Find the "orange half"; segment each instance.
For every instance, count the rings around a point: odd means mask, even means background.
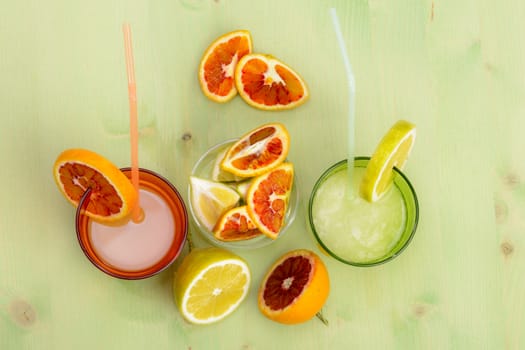
[[[258,306],[263,315],[274,321],[286,324],[295,324],[307,321],[315,316],[321,309],[327,300],[330,289],[330,282],[328,272],[322,260],[314,252],[304,249],[289,251],[276,261],[268,271],[260,286],[258,294]]]
[[[91,188],[91,193],[89,202],[85,209],[88,216],[94,220],[102,223],[119,221],[129,215],[132,208],[136,205],[138,196],[130,180],[111,162],[97,153],[83,149],[69,149],[59,155],[54,164],[53,173],[56,184],[63,195],[70,203],[77,207],[86,189]]]
[[[249,54],[252,50],[252,42],[250,34],[247,30],[238,30],[225,34],[216,39],[207,49],[203,55],[199,67],[199,80],[201,88],[207,97],[216,102],[224,103],[232,99],[237,93],[234,78],[235,69],[238,62],[244,55]]]
[[[235,74],[235,83],[238,91],[243,100],[254,107],[265,110],[275,110],[290,109],[298,106],[304,103],[309,97],[309,93],[306,85],[303,79],[290,67],[284,63],[270,55],[258,54],[247,54],[238,62]]]

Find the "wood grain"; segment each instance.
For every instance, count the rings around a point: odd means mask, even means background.
[[[5,3],[0,14],[0,77],[0,149],[2,194],[0,198],[0,349],[268,349],[484,349],[524,349],[525,279],[525,163],[523,159],[525,120],[525,51],[523,43],[525,4],[521,1],[428,0],[250,1],[234,0],[114,1],[93,0],[82,4],[60,0],[41,2],[26,0]],[[194,162],[209,147],[225,139],[236,137],[261,124],[272,121],[284,122],[293,138],[289,158],[295,163],[301,206],[289,233],[273,245],[254,251],[236,251],[250,263],[254,282],[248,298],[234,314],[216,325],[201,327],[184,323],[170,296],[173,268],[149,280],[130,282],[111,279],[95,269],[83,255],[74,236],[74,209],[61,197],[53,182],[51,168],[56,156],[65,148],[85,147],[103,154],[119,166],[129,166],[128,108],[121,26],[125,20],[133,26],[139,121],[139,164],[167,176],[187,199],[187,180]],[[374,268],[352,268],[325,257],[332,281],[332,292],[323,311],[329,327],[316,320],[288,328],[265,319],[257,310],[256,291],[264,273],[276,257],[293,248],[308,248],[318,252],[306,223],[306,206],[313,185],[324,169],[346,156],[347,82],[329,15],[330,6],[336,7],[356,78],[356,151],[363,155],[371,154],[382,135],[397,119],[406,118],[418,126],[417,142],[406,169],[420,200],[421,218],[414,241],[398,259]],[[207,44],[221,34],[240,27],[251,31],[256,52],[270,53],[298,70],[311,89],[311,98],[304,106],[285,112],[265,112],[252,109],[239,98],[221,106],[206,99],[199,89],[196,69]],[[194,233],[196,245],[206,244]]]

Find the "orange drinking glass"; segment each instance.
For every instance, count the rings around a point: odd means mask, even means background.
[[[186,208],[183,200],[177,189],[166,179],[157,173],[140,167],[139,172],[139,186],[141,193],[141,204],[145,217],[144,221],[138,223],[128,222],[110,226],[103,225],[92,221],[84,212],[84,208],[89,201],[89,190],[84,194],[77,208],[75,223],[78,240],[81,247],[87,258],[99,269],[109,275],[118,278],[131,280],[147,278],[159,273],[169,267],[178,257],[184,246],[188,229],[188,221]],[[131,179],[131,168],[120,169],[127,177]],[[159,222],[166,222],[166,225],[158,225]]]

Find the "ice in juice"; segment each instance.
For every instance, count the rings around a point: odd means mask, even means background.
[[[317,240],[324,249],[335,258],[351,265],[366,266],[374,265],[385,261],[397,255],[407,244],[411,239],[417,225],[418,217],[418,207],[417,198],[411,185],[403,174],[395,169],[394,183],[380,199],[371,203],[359,196],[359,187],[365,172],[368,162],[368,158],[356,157],[351,184],[347,172],[346,160],[338,163],[325,172],[317,182],[310,199],[309,210],[310,225]],[[351,195],[348,194],[350,183],[352,187]]]
[[[319,237],[332,252],[345,259],[354,262],[368,262],[382,257],[388,253],[399,239],[403,230],[405,222],[405,206],[404,201],[399,190],[394,185],[378,202],[370,203],[357,195],[351,197],[346,194],[348,182],[347,170],[345,167],[328,178],[317,191],[316,199],[313,205],[313,212],[314,223]],[[358,167],[354,171],[354,175],[352,179],[353,193],[357,194],[360,182],[366,169]]]

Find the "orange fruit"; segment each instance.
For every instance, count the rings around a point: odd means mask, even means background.
[[[321,310],[327,299],[330,289],[330,284],[328,272],[323,262],[316,254],[308,250],[300,249],[286,253],[273,264],[262,281],[258,294],[258,305],[260,310],[265,316],[274,321],[286,324],[294,324],[304,322],[312,318]]]
[[[252,53],[246,55],[239,60],[235,72],[235,82],[238,92],[245,102],[257,108],[265,110],[278,110],[294,108],[305,102],[309,98],[309,93],[306,85],[302,78],[290,67],[274,57],[268,55]]]
[[[236,142],[229,149],[221,163],[222,169],[241,177],[253,177],[266,172],[274,168],[283,162],[287,157],[290,145],[290,138],[287,130],[283,124],[277,123],[271,123],[260,126],[244,135]]]
[[[216,238],[222,241],[236,241],[250,239],[262,234],[258,229],[249,216],[247,210],[247,206],[243,206],[235,207],[226,212],[218,221],[213,231]]]
[[[273,239],[277,238],[282,227],[283,227],[289,199],[292,188],[294,175],[294,171],[292,163],[282,163],[280,166],[254,179],[248,191],[246,200],[248,213],[255,224],[263,234]]]
[[[252,40],[249,32],[245,30],[237,30],[232,32],[225,34],[216,39],[207,49],[203,55],[199,67],[199,80],[201,88],[207,97],[216,102],[224,103],[232,99],[237,93],[235,85],[234,76],[235,68],[239,59],[252,51]]]
[[[119,168],[101,155],[85,149],[69,149],[61,153],[54,162],[53,173],[56,184],[66,199],[76,207],[79,203],[81,198],[87,189],[92,188],[89,202],[86,207],[86,215],[98,222],[112,222],[120,220],[128,216],[131,210],[137,203],[137,193],[129,178],[122,173]]]

